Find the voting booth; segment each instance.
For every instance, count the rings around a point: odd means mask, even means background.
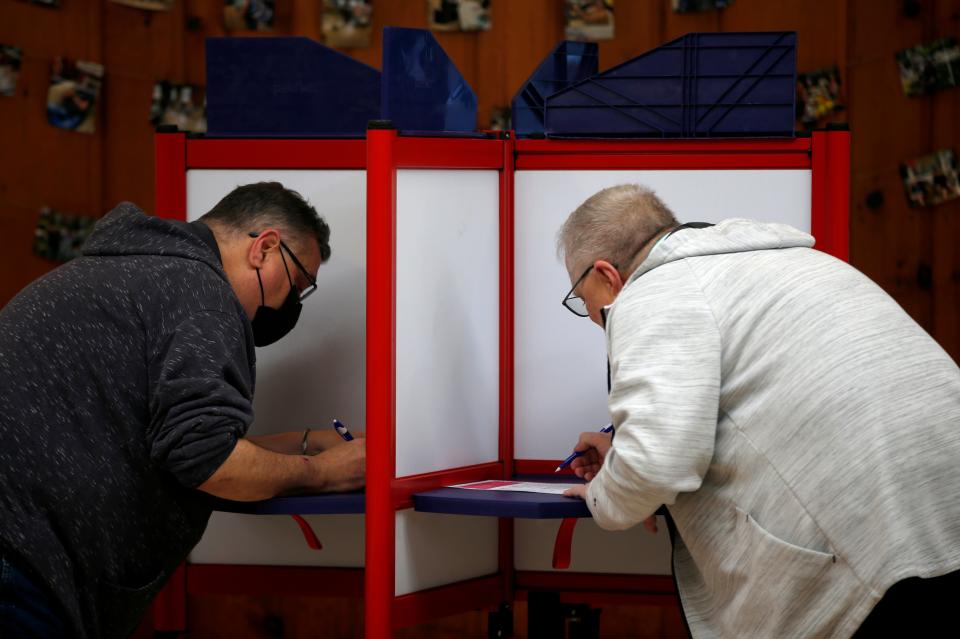
[[[602,331],[559,305],[571,282],[555,251],[556,232],[569,213],[599,188],[634,182],[652,187],[683,222],[745,217],[786,223],[814,234],[819,249],[847,259],[849,139],[846,130],[818,131],[807,137],[749,137],[749,127],[739,135],[664,140],[645,127],[618,129],[624,139],[591,139],[569,115],[586,84],[610,86],[596,71],[596,50],[568,43],[554,51],[518,95],[535,96],[523,117],[524,135],[473,132],[477,99],[428,31],[386,29],[382,77],[350,60],[294,38],[257,39],[255,58],[270,57],[270,40],[281,40],[279,53],[311,56],[341,80],[341,99],[368,105],[351,120],[341,118],[331,130],[309,118],[307,131],[270,131],[271,122],[236,121],[226,109],[204,137],[168,130],[156,133],[157,215],[194,221],[237,185],[278,180],[310,201],[331,227],[332,259],[317,273],[318,293],[307,302],[295,331],[275,345],[258,350],[254,434],[328,427],[334,417],[367,434],[367,489],[356,493],[283,497],[256,503],[221,502],[204,537],[156,602],[157,630],[186,630],[189,594],[318,595],[364,598],[366,638],[390,637],[393,629],[472,609],[493,609],[537,591],[558,592],[574,601],[671,601],[675,598],[666,530],[654,535],[639,529],[609,534],[594,525],[583,502],[556,495],[489,494],[447,487],[471,481],[545,477],[568,455],[579,434],[607,423],[605,346]],[[783,76],[795,42],[782,34],[774,38],[705,44],[744,56],[744,87],[719,89],[717,104],[751,102],[751,91]],[[246,54],[243,39],[209,45],[224,77],[208,69],[211,86],[236,87]],[[290,95],[260,97],[267,119],[271,99],[286,100],[276,108],[291,109]],[[586,107],[622,107],[593,92]],[[369,102],[371,80],[381,82],[380,105]],[[681,46],[680,61],[696,55]],[[686,87],[683,68],[674,80]],[[292,73],[323,74],[306,67]]]

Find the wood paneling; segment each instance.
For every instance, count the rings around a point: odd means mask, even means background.
[[[100,0],[62,0],[62,8],[51,9],[16,0],[0,2],[0,43],[22,47],[24,58],[16,97],[0,98],[0,231],[10,241],[0,257],[0,305],[35,277],[56,265],[32,255],[31,242],[39,208],[45,204],[72,214],[99,215],[124,199],[150,210],[154,202],[152,132],[148,117],[153,82],[163,80],[203,85],[205,81],[204,39],[222,35],[222,2],[215,0],[178,0],[171,12],[150,13]],[[834,119],[851,121],[852,135],[851,198],[851,262],[889,292],[956,358],[960,358],[960,200],[926,209],[909,209],[897,170],[901,162],[945,147],[960,152],[960,88],[910,99],[902,95],[894,52],[945,35],[960,36],[960,0],[920,0],[920,14],[906,18],[901,0],[738,0],[727,10],[678,15],[669,10],[669,0],[617,0],[616,38],[599,44],[601,69],[613,66],[666,41],[694,31],[798,30],[798,69],[802,72],[838,64],[849,108]],[[563,0],[492,0],[493,29],[479,33],[437,33],[438,40],[479,96],[478,125],[487,126],[493,106],[507,106],[516,90],[563,35]],[[355,636],[362,616],[358,602],[205,597],[193,600],[193,637],[246,636],[314,636],[318,626],[329,636]],[[52,59],[57,55],[105,63],[106,73],[96,134],[90,136],[57,129],[47,125],[44,109]],[[676,610],[628,607],[603,611],[603,637],[666,637],[683,636]],[[387,25],[422,28],[427,26],[426,0],[375,0],[371,47],[346,53],[379,69],[382,28]],[[319,38],[321,34],[319,0],[278,0],[276,33]],[[404,632],[407,637],[485,637],[485,614],[477,612]],[[883,194],[883,206],[868,209],[865,197],[876,190]],[[517,637],[525,636],[524,605],[517,603]]]

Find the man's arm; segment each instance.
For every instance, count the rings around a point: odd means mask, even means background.
[[[247,440],[266,450],[289,455],[296,455],[301,454],[301,444],[303,437],[303,431],[296,431],[257,436],[247,436]],[[306,455],[314,455],[342,443],[343,439],[333,429],[321,430],[312,428],[308,435]]]
[[[359,438],[312,456],[279,454],[261,447],[245,439],[239,439],[231,453],[219,468],[197,488],[217,497],[238,501],[255,501],[295,492],[331,492],[351,490],[362,487],[364,483],[365,459],[365,439]]]

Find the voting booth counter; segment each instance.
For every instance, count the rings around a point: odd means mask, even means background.
[[[582,501],[555,495],[485,494],[446,487],[473,481],[545,477],[568,455],[580,432],[608,423],[605,346],[601,329],[561,308],[560,300],[571,284],[553,244],[560,225],[581,202],[602,188],[630,182],[649,186],[685,222],[745,217],[786,223],[814,234],[818,249],[847,260],[849,132],[838,128],[800,137],[664,139],[572,139],[550,135],[549,98],[524,121],[529,137],[517,138],[515,132],[423,131],[431,122],[407,120],[403,103],[380,109],[359,136],[221,135],[193,136],[167,129],[156,134],[157,215],[195,221],[238,184],[275,180],[302,194],[331,226],[332,259],[318,270],[318,293],[307,302],[295,331],[275,345],[258,350],[254,434],[327,427],[335,417],[367,435],[366,490],[352,494],[284,497],[252,504],[219,503],[204,537],[158,599],[154,611],[156,630],[185,631],[190,594],[309,595],[364,598],[364,637],[385,638],[398,629],[467,610],[494,610],[537,591],[557,592],[564,600],[596,604],[618,602],[675,604],[666,526],[654,536],[641,529],[611,533],[598,529]],[[590,67],[549,85],[555,93],[584,80]],[[770,65],[783,64],[782,38],[757,49],[776,54]],[[403,82],[388,94],[403,102]],[[570,125],[568,95],[562,121]],[[591,49],[573,48],[588,61]]]

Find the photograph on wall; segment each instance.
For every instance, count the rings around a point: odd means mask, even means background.
[[[608,40],[614,38],[614,9],[613,0],[566,0],[565,7],[565,38],[569,40],[586,41]]]
[[[925,95],[939,90],[957,86],[960,82],[960,48],[955,38],[944,38],[936,41],[900,51],[896,55],[902,86],[905,94],[910,97]]]
[[[322,19],[322,31],[325,44],[332,47],[345,48],[362,48],[369,47],[372,28],[372,0],[324,0]]]
[[[22,52],[20,48],[6,45],[0,45],[0,96],[13,96],[15,93],[20,71]]]
[[[491,115],[489,129],[497,131],[511,130],[512,111],[510,106],[494,106],[491,110]]]
[[[956,156],[953,150],[945,149],[933,154],[921,157],[900,166],[900,170],[910,207],[931,206],[960,197],[960,182]]]
[[[264,31],[272,28],[274,21],[274,0],[225,0],[224,13],[224,26],[227,32],[246,31]]]
[[[834,66],[812,72],[797,75],[797,105],[798,117],[806,128],[810,129],[815,127],[821,120],[832,114],[844,110],[840,93],[841,83],[839,68]]]
[[[68,215],[54,210],[45,206],[41,211],[36,225],[33,246],[33,250],[35,254],[46,259],[64,262],[80,256],[82,247],[97,221],[95,217]]]
[[[174,4],[174,0],[111,0],[112,2],[140,9],[154,11],[166,11],[171,9]]]
[[[429,29],[439,31],[482,31],[491,29],[491,21],[489,13],[491,0],[427,0]]]
[[[101,64],[84,61],[74,61],[59,57],[54,60],[53,71],[47,97],[47,116],[49,123],[56,127],[89,134],[96,131],[96,108],[103,79],[104,69]]]
[[[154,87],[150,115],[150,121],[154,126],[167,125],[175,126],[181,131],[196,133],[206,133],[205,98],[203,88],[190,85],[180,85],[162,81],[156,83]]]
[[[678,14],[685,13],[701,12],[720,9],[725,9],[733,4],[735,0],[671,0],[673,11]]]

